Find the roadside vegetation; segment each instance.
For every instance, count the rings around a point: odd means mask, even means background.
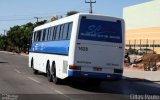
[[[12,51],[15,52],[19,53],[22,52],[26,53],[28,49],[29,45],[28,45],[30,41],[30,39],[32,35],[33,29],[37,26],[44,24],[48,22],[57,20],[58,19],[63,18],[63,16],[53,16],[50,20],[50,21],[45,20],[34,23],[29,22],[23,25],[16,25],[12,27],[9,27],[11,28],[7,31],[6,35],[2,35],[1,33],[0,38],[0,50]],[[69,11],[64,17],[72,15],[78,13],[77,11]]]

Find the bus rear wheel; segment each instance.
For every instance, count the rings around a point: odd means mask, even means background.
[[[48,81],[50,82],[54,81],[52,79],[52,75],[50,69],[50,64],[48,62],[47,65],[46,72]]]
[[[55,62],[52,66],[52,77],[53,83],[58,84],[60,84],[60,80],[61,81],[56,75],[56,73]]]
[[[33,70],[33,74],[36,74],[34,75],[38,74],[38,70],[34,69],[34,67],[33,58],[31,61],[31,67]]]

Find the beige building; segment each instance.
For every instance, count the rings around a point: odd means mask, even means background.
[[[123,17],[125,21],[126,25],[126,48],[130,48],[130,47],[134,49],[142,49],[144,48],[151,49],[157,52],[158,53],[160,53],[160,0],[153,0],[151,1],[135,5],[127,7],[126,6],[123,10]]]

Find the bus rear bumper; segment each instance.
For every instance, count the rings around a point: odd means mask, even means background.
[[[87,78],[94,78],[98,79],[111,80],[121,80],[122,78],[122,74],[114,74],[102,73],[88,72],[76,71],[72,70],[68,70],[68,77],[74,77]]]

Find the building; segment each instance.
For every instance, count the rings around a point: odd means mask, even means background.
[[[131,6],[127,7],[126,6],[123,10],[123,17],[125,21],[126,25],[126,48],[141,49],[151,49],[157,52],[158,53],[160,53],[160,0],[154,0],[147,2]]]

